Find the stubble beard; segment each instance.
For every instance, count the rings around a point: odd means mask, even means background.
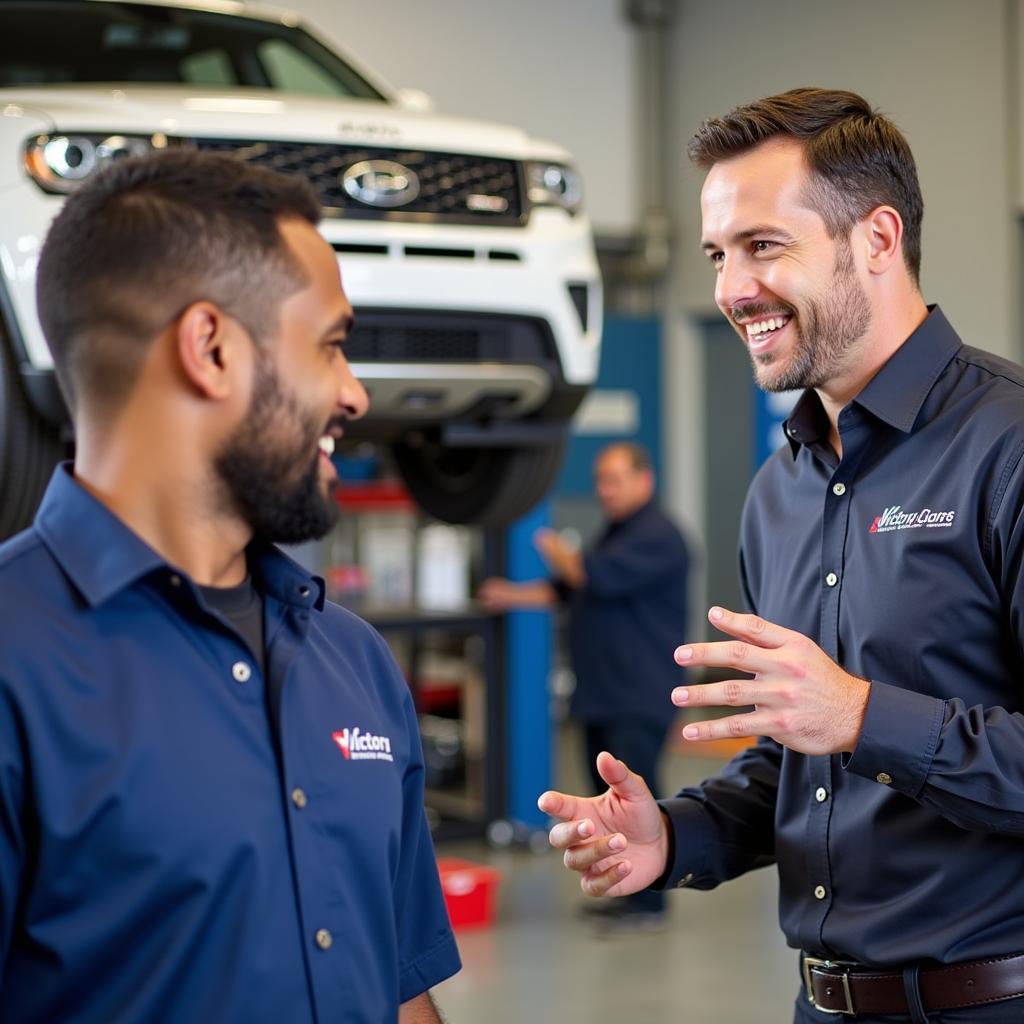
[[[295,395],[286,393],[277,375],[268,364],[266,356],[258,356],[253,393],[248,416],[226,443],[215,460],[215,470],[229,507],[247,523],[255,537],[272,543],[295,544],[323,537],[336,523],[339,511],[331,493],[324,493],[320,477],[318,442],[324,428],[312,413],[302,408]],[[296,471],[311,453],[311,460],[296,478]]]
[[[790,307],[797,338],[788,362],[779,367],[776,353],[751,356],[756,382],[763,391],[773,392],[823,387],[839,373],[857,343],[867,332],[871,324],[871,312],[867,294],[856,276],[850,247],[848,242],[839,245],[836,255],[833,282],[824,300],[809,300],[802,314]]]

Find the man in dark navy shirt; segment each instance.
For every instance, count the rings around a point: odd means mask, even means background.
[[[768,390],[806,389],[786,424],[787,443],[762,467],[751,486],[742,521],[739,565],[750,614],[712,607],[710,621],[732,640],[679,647],[676,662],[735,671],[731,681],[678,688],[672,700],[690,710],[713,706],[754,709],[685,725],[683,735],[693,741],[729,736],[761,737],[717,777],[658,805],[622,762],[603,754],[598,766],[610,789],[594,800],[546,792],[539,805],[561,819],[550,835],[589,894],[621,895],[652,885],[708,889],[751,868],[776,863],[780,877],[780,918],[788,942],[801,952],[802,989],[795,1010],[799,1022],[845,1018],[876,1022],[1024,1021],[1024,580],[1024,370],[962,343],[939,309],[926,306],[919,289],[921,196],[910,148],[895,126],[852,93],[803,88],[754,103],[704,124],[690,143],[691,156],[707,173],[702,195],[703,246],[716,272],[716,301],[748,348],[759,385]]]
[[[50,230],[38,266],[39,311],[76,427],[76,463],[58,468],[32,528],[0,548],[0,1018],[11,1024],[322,1022],[428,1024],[440,1021],[428,989],[459,969],[423,808],[423,761],[409,692],[381,638],[359,619],[324,600],[324,586],[272,545],[323,535],[336,516],[330,451],[348,421],[364,414],[368,400],[342,352],[352,316],[332,250],[316,230],[319,208],[307,184],[232,160],[183,150],[115,164],[68,199]]]
[[[601,450],[594,462],[595,493],[608,521],[586,553],[569,546],[552,530],[539,531],[536,543],[552,572],[553,579],[518,582],[501,579],[486,580],[481,588],[480,598],[492,608],[545,607],[563,600],[568,606],[568,637],[571,661],[577,684],[571,699],[570,716],[583,725],[586,762],[597,792],[605,787],[595,768],[599,752],[617,750],[655,793],[659,792],[657,768],[676,710],[666,697],[683,679],[669,656],[686,626],[689,552],[680,530],[655,503],[655,477],[648,454],[640,445],[619,441]],[[646,888],[622,900],[595,907],[603,929],[657,928],[665,917],[664,893]]]

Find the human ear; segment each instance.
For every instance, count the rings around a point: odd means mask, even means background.
[[[176,321],[175,337],[178,359],[185,377],[200,394],[211,399],[222,399],[229,396],[234,386],[242,351],[247,337],[238,322],[212,302],[200,301],[189,305]]]
[[[861,222],[867,243],[868,271],[873,274],[883,274],[895,265],[902,265],[903,261],[902,247],[903,227],[901,216],[893,207],[881,206],[874,210]]]

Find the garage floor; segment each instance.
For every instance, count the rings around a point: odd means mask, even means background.
[[[798,983],[795,953],[787,948],[776,925],[776,881],[773,869],[752,873],[710,893],[676,892],[670,901],[671,917],[663,932],[599,936],[577,910],[585,898],[555,852],[491,851],[482,843],[446,843],[439,846],[439,855],[464,857],[501,870],[497,918],[490,928],[456,932],[464,964],[462,972],[434,990],[447,1024],[520,1024],[525,1021],[575,1024],[743,1024],[790,1021]],[[665,782],[677,788],[715,773],[722,762],[673,754],[666,765]],[[561,778],[580,778],[573,736],[565,735],[558,746]]]

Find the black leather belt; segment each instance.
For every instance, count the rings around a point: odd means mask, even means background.
[[[878,970],[847,962],[825,960],[804,954],[802,964],[806,997],[815,1007],[822,1011],[848,1015],[867,1014],[896,1014],[909,1012],[902,971]],[[1024,995],[1024,953],[946,965],[923,966],[919,969],[918,984],[925,1011],[961,1008],[1003,1001]]]

